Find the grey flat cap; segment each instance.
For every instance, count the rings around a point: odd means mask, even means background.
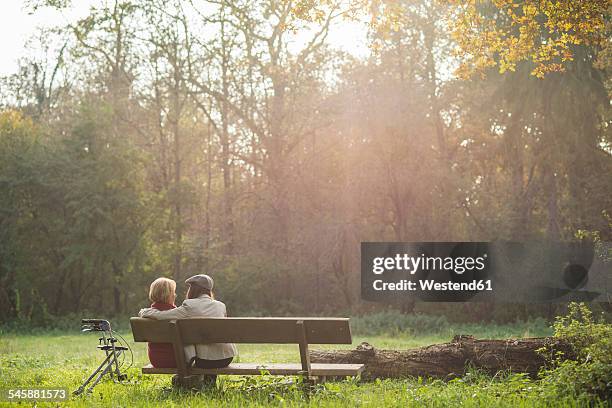
[[[205,274],[200,274],[192,276],[185,281],[186,284],[195,285],[205,289],[212,290],[213,288],[214,283],[213,279],[209,276]]]

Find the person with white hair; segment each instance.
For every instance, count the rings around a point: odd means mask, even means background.
[[[152,303],[151,309],[162,311],[170,310],[176,308],[174,304],[176,296],[176,281],[164,277],[160,277],[150,284],[149,298]],[[147,346],[148,356],[151,363],[154,367],[163,368],[172,368],[177,366],[172,344],[168,343],[155,343],[149,342]]]

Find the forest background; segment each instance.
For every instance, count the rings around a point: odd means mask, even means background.
[[[409,301],[392,305],[371,304],[360,300],[359,243],[365,241],[612,240],[612,153],[610,127],[610,6],[607,1],[566,2],[542,1],[356,1],[106,0],[76,22],[43,29],[29,43],[34,52],[19,60],[19,71],[0,80],[0,321],[46,326],[58,316],[86,315],[109,316],[132,314],[147,303],[148,284],[160,275],[176,279],[181,296],[185,277],[206,272],[215,278],[217,294],[233,315],[356,315],[388,309],[439,314],[461,321],[511,321],[541,315],[554,316],[560,305],[419,304]],[[334,47],[328,37],[330,26],[361,23],[367,32],[368,54],[361,58]],[[71,8],[69,0],[25,1],[28,11]]]

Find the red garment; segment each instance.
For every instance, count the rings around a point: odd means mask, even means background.
[[[176,363],[173,346],[171,343],[148,343],[148,353],[149,359],[152,365],[157,368],[176,368]],[[161,311],[175,308],[177,306],[164,303],[155,302],[150,306]]]

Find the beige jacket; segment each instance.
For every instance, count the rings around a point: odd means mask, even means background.
[[[219,301],[213,300],[209,295],[203,295],[194,299],[186,299],[181,306],[171,310],[162,311],[152,308],[141,309],[139,313],[140,317],[156,319],[157,320],[172,320],[186,318],[209,317],[227,317],[225,304]],[[191,361],[193,357],[209,360],[220,360],[236,356],[238,353],[235,345],[231,343],[214,343],[212,344],[198,344],[185,346],[185,357],[187,362]]]

